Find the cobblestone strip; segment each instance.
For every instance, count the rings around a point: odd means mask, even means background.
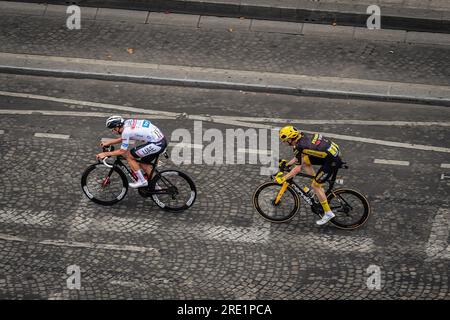
[[[116,21],[97,21],[91,24],[86,23],[80,31],[68,30],[63,22],[56,19],[46,19],[38,17],[4,16],[0,21],[0,41],[3,52],[37,54],[49,56],[64,56],[95,59],[136,62],[151,62],[164,65],[171,64],[239,70],[247,70],[318,76],[328,76],[402,82],[423,83],[441,85],[448,85],[448,70],[445,66],[448,58],[450,46],[420,45],[413,45],[405,43],[374,41],[376,31],[357,41],[341,37],[339,33],[334,32],[335,37],[323,37],[253,32],[230,32],[226,30],[207,30],[157,25],[123,23]],[[128,53],[127,48],[134,48],[133,54]],[[333,34],[327,30],[323,34]]]
[[[280,93],[295,95],[306,95],[330,97],[340,97],[387,101],[399,101],[443,105],[450,105],[450,88],[446,86],[414,85],[407,83],[395,83],[384,81],[380,81],[332,77],[323,77],[263,72],[194,67],[190,67],[182,65],[164,65],[91,59],[69,58],[64,57],[21,54],[0,53],[0,69],[5,72],[49,75],[72,78],[85,77],[94,79],[124,81],[155,84],[178,85],[214,89],[245,90],[255,92]]]
[[[30,226],[51,227],[54,225],[56,216],[49,211],[45,211],[35,212],[34,210],[6,209],[7,210],[1,209],[0,212],[0,221],[5,224],[9,224],[9,223],[26,225]]]
[[[450,228],[450,209],[440,209],[436,215],[433,220],[429,239],[426,245],[426,253],[429,259],[437,259],[441,258],[450,259],[450,247],[448,243],[449,232]]]

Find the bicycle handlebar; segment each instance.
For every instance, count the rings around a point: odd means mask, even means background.
[[[102,162],[106,167],[113,168],[113,166],[108,164],[106,161],[109,157],[106,157],[101,160]]]

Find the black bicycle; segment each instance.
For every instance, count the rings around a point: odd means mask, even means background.
[[[286,222],[292,219],[298,211],[300,204],[300,196],[311,208],[312,212],[322,218],[324,211],[317,197],[312,190],[306,191],[307,187],[302,188],[294,182],[293,178],[289,180],[283,185],[273,182],[274,175],[271,175],[272,182],[268,182],[264,183],[257,188],[253,195],[253,205],[260,215],[271,222],[279,223]],[[333,189],[336,182],[337,173],[340,168],[349,169],[346,164],[342,163],[341,167],[336,170],[327,182],[329,186],[325,193],[331,209],[336,216],[329,222],[338,228],[348,230],[355,229],[362,226],[367,220],[371,212],[369,203],[365,196],[356,190],[347,188],[341,188]],[[313,179],[315,177],[301,172],[297,176]],[[281,167],[280,171],[284,172],[290,169]]]
[[[133,171],[128,168],[122,161],[123,156],[117,156],[113,163],[108,163],[109,156],[88,167],[84,172],[81,178],[81,184],[83,192],[89,199],[98,204],[108,206],[112,205],[122,200],[128,192],[128,179],[126,173],[133,181],[138,180]],[[171,169],[159,171],[157,167],[159,155],[150,163],[153,169],[151,177],[147,177],[149,186],[137,188],[139,193],[143,198],[150,198],[161,208],[168,211],[184,211],[192,206],[196,198],[197,193],[195,184],[188,175],[180,171]],[[103,152],[111,151],[115,150],[113,146],[103,147]],[[166,150],[162,154],[166,159],[170,158]]]

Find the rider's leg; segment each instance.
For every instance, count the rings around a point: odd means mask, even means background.
[[[328,166],[324,165],[319,170],[319,171],[313,180],[312,186],[319,200],[325,214],[320,220],[316,221],[317,225],[322,225],[326,223],[330,220],[335,216],[330,207],[325,193],[321,185],[329,178],[330,174]]]
[[[140,165],[139,164],[135,159],[131,151],[127,151],[126,159],[131,168],[134,172],[139,180],[135,183],[131,183],[130,186],[132,187],[139,186],[143,186],[145,185],[147,181],[145,180],[144,173],[141,169]]]
[[[147,176],[149,180],[152,174],[153,169],[153,165],[151,164],[143,163],[139,163],[139,164],[141,168],[147,175]]]

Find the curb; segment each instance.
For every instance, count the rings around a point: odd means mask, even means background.
[[[60,0],[6,0],[12,2],[22,2],[56,4],[62,5],[75,4],[85,7],[97,7],[119,9],[140,10],[189,14],[229,17],[242,17],[267,20],[308,23],[331,24],[335,23],[342,26],[366,27],[366,21],[370,15],[366,13],[367,5],[340,5],[332,7],[319,3],[313,3],[311,8],[306,8],[295,1],[290,4],[280,5],[279,7],[250,4],[243,4],[238,0],[149,0],[76,0],[72,1]],[[450,13],[439,10],[428,10],[413,8],[382,7],[382,29],[398,29],[410,31],[442,33],[450,33]]]
[[[16,54],[0,53],[0,72],[12,74],[59,77],[68,78],[131,82],[157,85],[180,86],[199,88],[233,90],[302,96],[309,96],[344,99],[356,99],[424,104],[450,107],[450,87],[393,82],[330,77],[316,77],[300,75],[271,73],[181,66],[160,65],[114,61]]]

